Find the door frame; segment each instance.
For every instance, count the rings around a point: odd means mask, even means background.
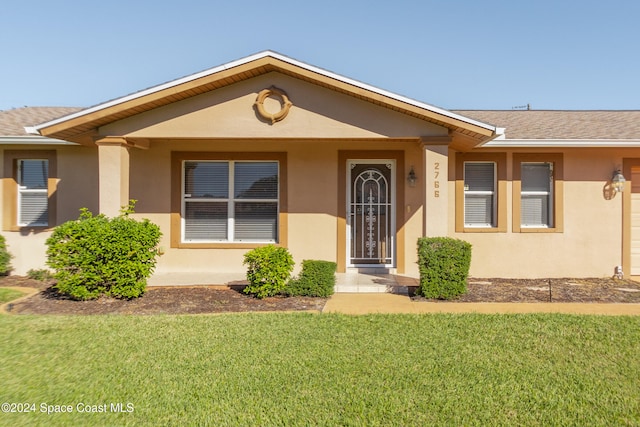
[[[396,196],[397,190],[396,186],[397,174],[396,159],[348,159],[346,163],[346,198],[344,202],[346,207],[347,219],[346,223],[347,227],[346,235],[347,253],[347,258],[346,262],[348,268],[395,268],[396,264],[396,207]],[[351,252],[352,238],[352,229],[353,225],[350,221],[351,216],[350,211],[350,206],[352,202],[352,198],[353,180],[352,171],[355,165],[386,165],[390,170],[390,180],[388,189],[390,198],[390,216],[389,229],[387,233],[390,240],[391,248],[390,254],[391,262],[387,263],[355,264],[352,261]],[[380,244],[380,240],[376,243]]]
[[[403,177],[408,173],[405,169],[405,152],[401,150],[338,150],[338,198],[337,202],[338,208],[336,260],[338,272],[346,272],[350,254],[348,250],[347,235],[347,182],[348,178],[347,165],[348,160],[374,160],[380,163],[384,160],[395,160],[395,231],[395,272],[403,275],[405,271],[405,254],[404,201],[405,181]]]

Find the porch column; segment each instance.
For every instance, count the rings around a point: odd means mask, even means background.
[[[125,138],[119,137],[104,137],[95,142],[98,147],[99,167],[99,212],[109,217],[118,216],[122,207],[128,205],[129,201],[129,150]]]
[[[424,235],[428,237],[444,237],[448,235],[449,214],[448,209],[449,200],[448,181],[448,145],[450,141],[450,137],[428,137],[422,139],[423,156],[425,193],[424,198]]]

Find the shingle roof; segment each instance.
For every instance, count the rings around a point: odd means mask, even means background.
[[[32,126],[82,110],[82,108],[72,107],[24,107],[4,111],[0,111],[0,136],[26,136],[27,134],[24,129],[25,126]]]
[[[548,110],[510,110],[506,111],[486,110],[456,110],[455,112],[461,115],[470,117],[506,129],[505,133],[506,139],[538,139],[579,140],[640,140],[640,111],[636,110],[628,111],[570,111]]]
[[[455,113],[497,126],[506,128],[506,139],[548,139],[569,140],[573,139],[592,140],[640,140],[640,111],[601,111],[515,110],[454,110]],[[77,107],[24,107],[0,112],[0,136],[25,136],[24,126],[32,126],[83,110]]]

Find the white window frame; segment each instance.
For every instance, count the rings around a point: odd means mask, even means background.
[[[226,160],[208,159],[204,160],[200,159],[184,159],[181,165],[181,243],[278,243],[280,222],[279,224],[280,208],[280,162],[277,160]],[[185,232],[186,226],[186,203],[215,202],[227,203],[227,239],[185,239],[186,234]],[[275,163],[277,167],[278,180],[276,185],[277,191],[276,199],[249,199],[247,198],[235,199],[235,163]],[[235,240],[235,207],[236,203],[276,203],[276,239],[249,239]],[[190,197],[186,192],[185,165],[190,162],[201,163],[226,163],[228,166],[228,198],[204,198]]]
[[[48,192],[48,184],[49,172],[45,179],[45,188],[39,189],[29,188],[26,186],[22,185],[21,179],[22,175],[22,170],[24,162],[31,162],[35,161],[40,162],[44,161],[47,165],[47,171],[48,173],[50,168],[49,159],[43,158],[28,158],[26,159],[17,159],[17,206],[17,225],[20,227],[46,227],[49,225],[48,214],[49,207]],[[23,195],[28,194],[44,194],[47,199],[47,212],[46,221],[42,222],[34,222],[28,223],[20,221],[22,217]]]
[[[497,163],[494,161],[463,161],[463,177],[464,193],[463,197],[464,203],[463,215],[464,225],[465,228],[497,228]],[[489,164],[489,163],[493,165],[493,191],[478,191],[468,190],[466,183],[466,175],[467,171],[466,166],[468,164]],[[492,223],[466,223],[467,195],[487,196],[491,196],[492,204],[491,208],[492,210]]]
[[[547,212],[548,224],[523,224],[523,211],[522,206],[520,212],[520,228],[554,228],[554,196],[553,192],[554,186],[554,166],[553,162],[520,162],[521,174],[521,179],[520,177],[521,185],[520,200],[521,206],[524,196],[547,196]],[[527,164],[544,164],[549,166],[549,191],[527,191],[523,190],[524,186],[524,180],[522,174],[522,167]]]

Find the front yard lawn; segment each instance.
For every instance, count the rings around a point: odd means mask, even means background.
[[[527,315],[379,315],[357,316],[299,313],[202,315],[196,316],[0,316],[0,402],[5,404],[0,417],[1,425],[316,425],[640,425],[640,318],[617,316]]]
[[[4,288],[0,287],[0,304],[3,304],[21,297],[21,296],[25,295],[24,293],[17,290],[13,289]]]

